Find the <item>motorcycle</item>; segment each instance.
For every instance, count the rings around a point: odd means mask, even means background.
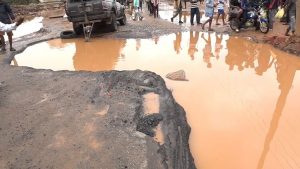
[[[235,32],[239,32],[240,28],[247,28],[254,27],[257,29],[255,30],[260,30],[261,32],[266,34],[269,30],[268,17],[266,8],[262,5],[258,5],[258,6],[250,8],[245,12],[247,12],[246,17],[246,21],[241,21],[244,19],[242,18],[239,19],[237,18],[238,14],[238,9],[235,8],[237,7],[232,7],[232,8],[229,13],[230,17],[229,16],[230,25],[231,29],[235,31]]]

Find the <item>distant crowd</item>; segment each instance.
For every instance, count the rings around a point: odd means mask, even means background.
[[[268,22],[268,26],[269,30],[273,30],[273,27],[275,19],[275,15],[280,12],[284,11],[284,15],[281,16],[280,19],[283,23],[289,25],[284,35],[289,36],[291,32],[294,36],[296,28],[295,24],[296,22],[296,0],[228,0],[208,0],[174,0],[174,15],[169,19],[173,22],[178,15],[178,23],[181,24],[183,23],[182,18],[183,11],[183,7],[187,8],[186,2],[188,1],[191,4],[189,5],[190,11],[190,24],[194,26],[194,19],[196,15],[196,24],[201,26],[204,31],[205,25],[208,24],[208,30],[213,32],[212,25],[213,19],[216,12],[216,20],[215,18],[216,25],[220,25],[219,18],[221,17],[223,25],[226,25],[228,20],[226,20],[226,11],[233,12],[233,11],[237,13],[237,17],[241,22],[241,29],[247,20],[247,12],[258,5],[263,6],[266,10]],[[128,0],[127,3],[130,9],[130,12],[133,16],[133,20],[142,20],[143,18],[141,13],[144,0]],[[159,9],[160,0],[145,0],[149,14],[155,18],[159,17],[158,9]],[[203,3],[205,8],[204,14],[201,18],[200,7]]]

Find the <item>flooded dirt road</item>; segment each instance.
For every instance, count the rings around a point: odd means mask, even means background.
[[[298,121],[300,117],[299,111],[300,75],[296,73],[300,68],[300,58],[282,52],[267,45],[253,43],[242,38],[230,37],[226,35],[218,35],[214,33],[201,33],[193,31],[162,36],[152,39],[94,39],[86,44],[83,39],[62,40],[58,39],[38,44],[28,48],[22,53],[16,56],[12,63],[14,65],[56,70],[85,70],[90,71],[113,70],[133,70],[137,69],[154,71],[163,77],[168,73],[183,69],[186,73],[188,81],[181,82],[165,79],[168,86],[172,91],[176,99],[184,108],[187,113],[188,121],[192,129],[190,140],[191,149],[197,168],[208,169],[254,169],[300,168],[300,125]]]

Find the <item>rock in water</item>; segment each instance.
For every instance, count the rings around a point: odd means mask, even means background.
[[[166,76],[166,78],[173,80],[180,81],[189,81],[186,79],[185,72],[184,70],[180,70],[175,72],[170,73],[169,72]]]

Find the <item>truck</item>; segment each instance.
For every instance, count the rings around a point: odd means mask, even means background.
[[[118,26],[117,22],[119,22],[121,26],[126,24],[126,20],[125,7],[121,4],[115,0],[66,0],[65,5],[65,10],[67,17],[68,21],[72,22],[74,33],[80,36],[83,32],[87,41],[89,39],[94,26],[94,24],[100,24],[107,25],[110,31],[116,31]]]

